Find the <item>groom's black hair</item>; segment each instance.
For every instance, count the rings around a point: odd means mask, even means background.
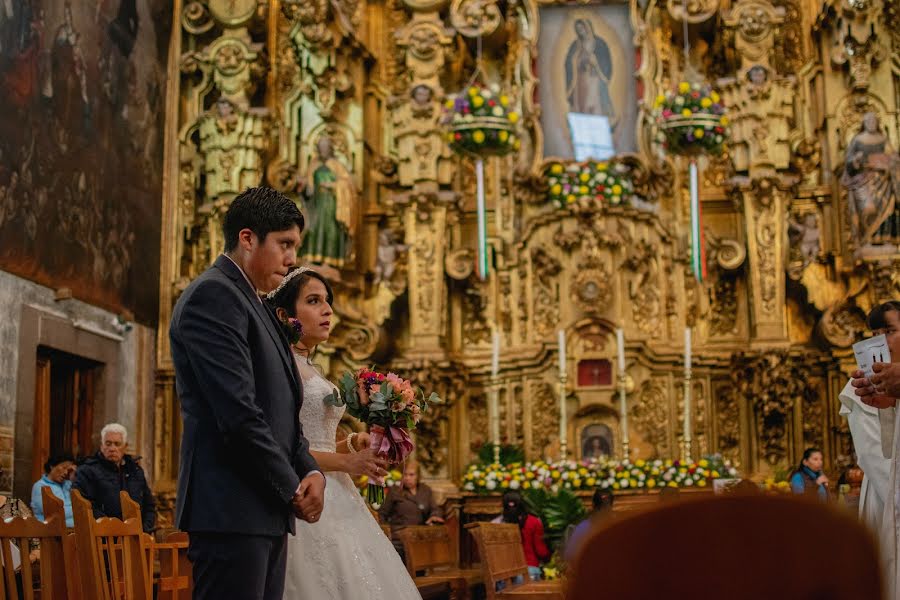
[[[893,311],[900,312],[900,301],[896,300],[892,300],[879,305],[873,308],[870,312],[867,319],[867,324],[870,330],[874,330],[887,328],[886,314]]]
[[[286,231],[296,224],[302,233],[305,224],[303,215],[294,202],[276,190],[266,187],[253,187],[244,191],[233,200],[223,218],[224,250],[229,253],[237,247],[239,231],[246,228],[251,230],[262,243],[269,232]]]

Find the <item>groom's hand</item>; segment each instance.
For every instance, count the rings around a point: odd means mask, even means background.
[[[309,474],[302,480],[292,502],[295,514],[299,518],[312,523],[317,522],[320,516],[324,506],[324,498],[325,480],[324,475],[320,472],[316,471]]]

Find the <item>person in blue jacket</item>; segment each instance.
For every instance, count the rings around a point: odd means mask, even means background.
[[[66,524],[68,528],[74,527],[71,497],[72,481],[76,468],[73,458],[70,454],[63,453],[50,457],[44,466],[45,473],[33,486],[31,498],[31,507],[35,518],[41,521],[45,520],[42,498],[42,488],[49,487],[55,496],[61,499],[64,504]]]
[[[828,489],[829,479],[822,473],[823,463],[823,455],[820,449],[814,448],[808,448],[804,451],[801,463],[791,477],[790,484],[793,493],[802,495],[807,494],[811,495],[815,494],[821,502],[828,501]]]

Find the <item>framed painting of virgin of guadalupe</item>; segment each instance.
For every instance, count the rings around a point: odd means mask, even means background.
[[[569,114],[604,117],[609,126],[615,153],[635,151],[636,109],[635,59],[628,5],[623,4],[604,5],[545,6],[540,9],[540,35],[538,45],[539,98],[542,110],[541,123],[544,135],[544,155],[567,159],[575,158],[574,145],[568,121]]]

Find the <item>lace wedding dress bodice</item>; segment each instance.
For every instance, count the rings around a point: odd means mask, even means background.
[[[348,473],[328,471],[326,475],[325,504],[320,519],[314,525],[298,519],[296,536],[289,537],[284,600],[357,600],[363,598],[401,600],[422,600],[395,548],[376,522]],[[331,383],[297,359],[298,368],[303,378],[303,402],[299,413],[304,436],[308,439],[312,451],[335,452],[336,430],[346,408],[327,405],[323,400],[335,390]]]
[[[303,392],[304,398],[300,412],[300,420],[303,427],[303,433],[309,442],[311,450],[330,452],[335,452],[336,448],[335,440],[337,427],[345,411],[344,405],[339,407],[326,404],[323,400],[335,391],[333,385],[320,376],[315,375],[303,380]]]

